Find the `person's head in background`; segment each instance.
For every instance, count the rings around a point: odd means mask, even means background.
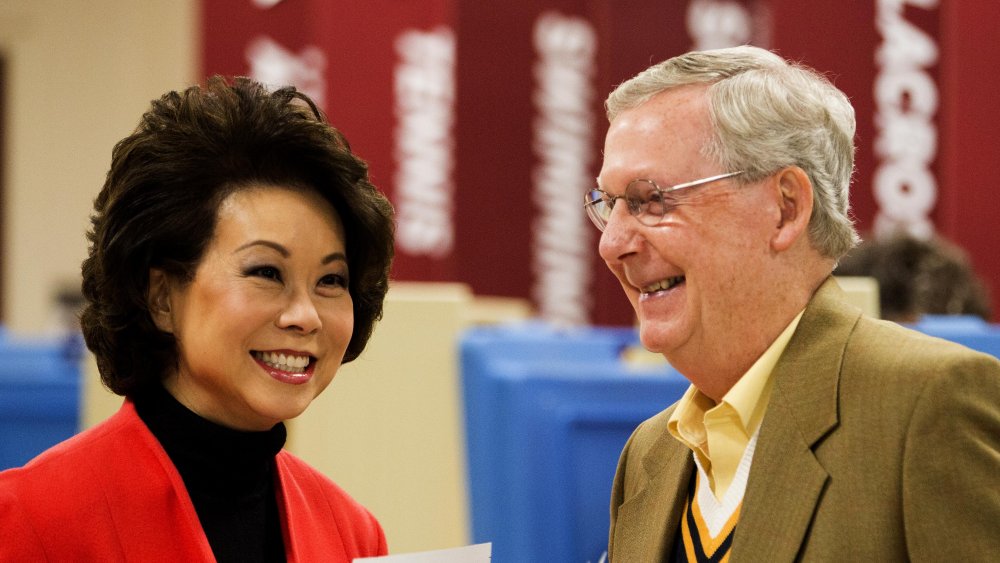
[[[267,392],[269,382],[244,386],[242,381],[199,381],[199,366],[240,363],[236,372],[306,363],[295,371],[323,370],[325,382],[313,383],[301,408],[326,386],[339,364],[355,359],[364,348],[381,313],[393,251],[392,207],[368,180],[367,165],[352,152],[345,138],[328,123],[313,102],[290,86],[272,92],[247,78],[228,81],[215,76],[205,86],[169,93],[153,103],[135,131],[116,145],[106,183],[95,201],[89,253],[82,266],[85,307],[80,320],[87,345],[94,352],[103,382],[112,392],[130,397],[162,384],[190,409],[194,406],[177,392],[180,377],[183,394],[203,393],[196,401],[260,401],[238,395],[254,385]],[[283,349],[293,333],[303,335],[301,351],[327,354],[322,358],[280,358],[267,350]],[[218,412],[197,413],[233,427],[240,425]],[[233,296],[245,299],[243,311],[233,307]],[[339,330],[342,335],[324,336],[323,331]],[[205,358],[214,345],[218,357]],[[222,378],[243,377],[235,372]]]
[[[901,322],[916,322],[924,315],[974,315],[989,321],[991,317],[990,300],[985,286],[976,274],[965,252],[942,237],[922,239],[901,233],[867,240],[841,260],[834,274],[841,276],[870,276],[878,281],[881,316],[886,319]]]

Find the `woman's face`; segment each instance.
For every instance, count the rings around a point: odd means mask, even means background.
[[[150,275],[150,308],[158,328],[174,334],[178,348],[178,369],[164,380],[165,387],[180,402],[204,418],[228,427],[246,430],[267,430],[278,422],[298,415],[330,384],[342,360],[353,331],[352,297],[348,291],[348,269],[342,222],[333,207],[315,192],[267,185],[251,187],[234,192],[220,203],[215,231],[191,282],[183,284],[154,269]]]

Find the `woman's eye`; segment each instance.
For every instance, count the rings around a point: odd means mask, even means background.
[[[262,266],[258,267],[252,268],[246,273],[250,276],[259,277],[280,281],[281,277],[280,271],[276,268],[272,266]]]
[[[330,287],[341,287],[346,288],[348,285],[348,281],[346,277],[338,274],[329,274],[321,278],[320,285]]]

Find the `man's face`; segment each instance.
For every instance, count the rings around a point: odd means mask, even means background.
[[[649,227],[630,215],[622,199],[617,202],[600,241],[600,254],[620,282],[639,318],[641,341],[650,350],[664,354],[674,365],[688,365],[709,353],[715,362],[724,361],[727,352],[739,347],[737,339],[746,338],[760,309],[754,306],[767,301],[757,297],[769,290],[765,268],[769,253],[768,236],[781,219],[774,213],[766,212],[766,192],[759,183],[741,186],[736,177],[677,192],[678,207],[666,213],[661,222]],[[700,152],[712,134],[705,85],[681,87],[663,92],[637,107],[619,114],[611,124],[605,142],[603,165],[598,179],[600,187],[611,195],[621,195],[628,183],[637,178],[651,179],[662,188],[728,172]]]

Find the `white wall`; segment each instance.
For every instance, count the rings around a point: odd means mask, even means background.
[[[88,248],[85,238],[92,202],[103,183],[113,145],[133,129],[150,101],[165,92],[195,82],[198,49],[197,0],[3,0],[0,4],[0,53],[6,58],[5,163],[2,261],[5,275],[3,301],[5,324],[14,331],[38,333],[51,328],[57,312],[52,296],[63,286],[79,286],[79,268]]]

